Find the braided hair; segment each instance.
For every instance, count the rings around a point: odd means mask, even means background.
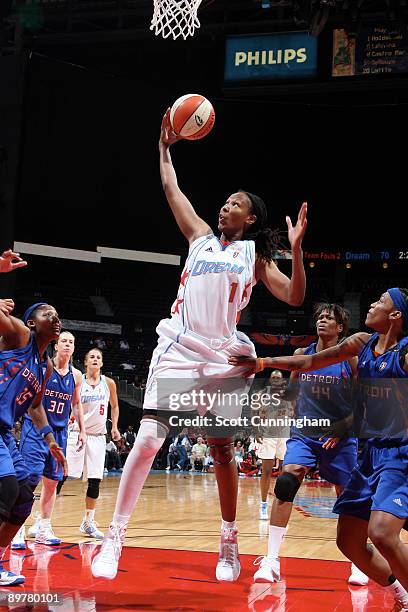
[[[251,213],[256,216],[256,222],[252,225],[250,231],[245,232],[245,239],[254,240],[256,253],[264,262],[269,263],[274,259],[275,253],[279,248],[284,250],[285,246],[282,242],[281,232],[277,229],[273,230],[266,225],[267,221],[267,210],[263,199],[256,195],[239,188],[238,192],[243,193],[247,196],[251,204]]]

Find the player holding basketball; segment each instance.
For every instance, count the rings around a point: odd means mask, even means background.
[[[88,482],[85,504],[86,508],[84,517],[80,528],[80,532],[97,539],[103,539],[103,533],[97,529],[95,521],[95,511],[101,482],[103,478],[104,472],[106,441],[106,425],[109,403],[111,407],[112,433],[112,440],[120,440],[120,434],[118,430],[119,406],[115,381],[102,374],[103,358],[101,349],[94,348],[86,353],[84,361],[86,371],[81,378],[80,401],[83,408],[85,429],[87,438],[85,446],[78,450],[78,443],[80,432],[78,423],[75,424],[69,434],[67,451],[68,475],[75,478],[80,478],[83,473]]]
[[[1,561],[8,545],[30,514],[34,499],[33,494],[34,484],[31,480],[29,471],[16,445],[12,430],[15,420],[28,410],[35,426],[46,442],[56,461],[64,466],[66,473],[66,464],[64,455],[54,438],[52,428],[48,425],[46,415],[41,402],[47,380],[52,370],[52,364],[46,353],[47,344],[59,336],[60,324],[57,312],[52,306],[42,303],[33,304],[25,313],[22,321],[10,315],[15,305],[12,300],[0,300],[0,540],[0,586],[9,586],[24,583],[24,576],[16,575],[3,569]],[[5,254],[0,259],[0,271],[11,271],[4,264]],[[12,258],[19,258],[17,254],[12,254]]]
[[[157,452],[161,447],[168,432],[167,419],[157,414],[163,410],[170,416],[168,397],[163,401],[159,386],[169,379],[182,379],[186,385],[198,376],[220,379],[239,379],[243,369],[228,366],[228,357],[241,351],[250,356],[255,356],[254,346],[246,336],[235,329],[239,313],[248,303],[253,285],[261,279],[272,294],[288,304],[299,305],[304,301],[305,277],[301,246],[306,227],[307,203],[302,205],[295,228],[287,216],[289,242],[292,249],[292,279],[281,273],[273,262],[273,242],[270,229],[266,228],[267,214],[265,205],[259,197],[243,191],[234,192],[220,209],[218,227],[220,238],[214,235],[208,224],[199,217],[190,202],[179,187],[169,151],[170,146],[179,139],[171,129],[168,110],[163,119],[159,145],[161,178],[166,197],[180,229],[189,243],[189,252],[171,317],[160,322],[157,329],[159,340],[151,361],[144,405],[144,413],[134,446],[127,459],[122,476],[113,520],[100,552],[95,558],[92,565],[94,575],[109,578],[115,578],[126,527]],[[236,515],[238,481],[232,437],[217,437],[206,434],[214,462],[219,493],[222,517],[220,555],[216,571],[217,580],[236,581],[240,572],[237,538]],[[228,413],[222,405],[212,408],[212,413],[231,418],[240,416],[241,406],[234,406]]]
[[[337,543],[341,551],[363,572],[379,584],[389,589],[394,595],[399,610],[408,610],[408,551],[400,538],[400,533],[408,518],[408,443],[406,421],[406,396],[391,379],[406,379],[408,375],[408,289],[391,288],[372,304],[364,324],[374,330],[373,334],[360,332],[353,335],[340,344],[312,354],[260,359],[230,358],[232,365],[244,365],[248,368],[245,377],[270,366],[295,371],[308,372],[323,368],[358,357],[358,374],[362,396],[361,403],[364,410],[363,432],[372,435],[366,444],[360,464],[352,472],[350,480],[334,506],[334,512],[339,513]],[[298,487],[294,480],[291,486],[288,479],[286,486],[286,495]],[[368,536],[375,547],[367,543]]]
[[[75,349],[75,339],[72,333],[68,331],[62,331],[59,336],[54,347],[53,370],[47,383],[43,399],[43,405],[47,415],[48,423],[52,427],[54,436],[65,454],[67,446],[67,430],[70,413],[72,407],[77,418],[79,430],[78,445],[78,452],[82,449],[86,442],[82,405],[80,401],[80,392],[82,381],[82,373],[71,365],[71,359]],[[29,529],[29,535],[35,538],[36,543],[52,546],[59,545],[61,541],[54,533],[51,524],[51,519],[56,497],[56,488],[58,483],[63,477],[62,469],[58,466],[43,439],[38,433],[30,416],[26,415],[23,420],[23,424],[20,442],[20,451],[30,473],[31,481],[39,483],[42,477],[42,488],[40,500],[40,517]],[[13,540],[11,549],[25,549],[25,529],[23,525]]]

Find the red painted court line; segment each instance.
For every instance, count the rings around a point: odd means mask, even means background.
[[[254,555],[241,555],[242,571],[239,581],[235,583],[218,583],[215,578],[215,566],[217,558],[216,553],[124,547],[118,577],[113,581],[93,579],[90,568],[90,561],[97,546],[94,542],[72,546],[66,545],[53,549],[29,543],[30,550],[11,553],[9,563],[11,571],[21,571],[26,577],[25,587],[16,587],[12,592],[36,591],[50,591],[62,594],[66,603],[56,611],[75,610],[85,611],[100,610],[112,612],[122,610],[204,612],[219,612],[249,610],[253,612],[358,612],[362,611],[377,612],[393,609],[393,600],[372,582],[369,587],[348,587],[349,563],[293,558],[283,558],[281,563],[282,581],[272,585],[252,583],[253,570]],[[13,609],[2,606],[0,610]],[[43,607],[34,610],[47,610]]]

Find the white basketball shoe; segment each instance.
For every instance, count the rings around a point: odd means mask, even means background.
[[[221,536],[219,558],[216,569],[216,578],[220,581],[228,581],[232,582],[237,580],[240,574],[241,567],[239,558],[237,536],[238,531],[235,529],[221,529]]]
[[[253,578],[254,582],[268,583],[272,583],[280,581],[280,562],[279,558],[271,558],[268,556],[263,557],[259,557],[254,561],[254,565],[260,565],[259,569],[255,573]]]
[[[268,503],[266,502],[261,502],[260,509],[260,520],[267,520],[269,519],[268,510]]]
[[[14,550],[22,550],[26,549],[25,534],[25,527],[26,526],[22,525],[19,530],[14,537],[11,543],[11,549]]]
[[[100,577],[110,579],[114,579],[117,575],[119,559],[121,554],[126,532],[126,527],[121,527],[117,524],[111,523],[107,534],[103,540],[100,551],[93,559],[91,569],[94,577]]]
[[[94,519],[86,519],[84,518],[79,529],[81,533],[88,535],[90,537],[100,540],[104,539],[104,533],[97,529],[97,525]]]
[[[365,586],[368,584],[369,580],[368,576],[367,576],[356,566],[352,563],[351,566],[351,573],[348,579],[348,583],[353,585],[360,586]]]

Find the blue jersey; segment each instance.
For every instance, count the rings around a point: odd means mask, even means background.
[[[65,376],[60,375],[54,367],[53,371],[47,383],[42,402],[46,413],[49,425],[54,428],[63,428],[67,427],[72,403],[72,399],[75,387],[75,381],[71,365],[69,365],[69,370]]]
[[[408,336],[403,338],[398,344],[381,355],[375,355],[374,349],[379,337],[379,333],[374,333],[365,345],[359,355],[358,368],[359,383],[358,388],[359,409],[362,415],[362,426],[361,435],[365,437],[374,437],[379,441],[385,441],[391,438],[398,438],[407,442],[407,406],[408,374],[401,363],[401,351],[408,346]]]
[[[46,376],[48,361],[47,352],[42,362],[34,334],[31,334],[28,344],[24,348],[1,351],[0,356],[0,425],[10,430],[13,426],[15,421],[27,411],[36,396],[41,390]]]
[[[323,419],[328,419],[333,423],[344,418],[352,412],[351,387],[352,370],[348,360],[309,372],[300,372],[298,377],[299,391],[296,407],[296,418]],[[316,353],[316,342],[305,349],[304,355],[311,355]],[[316,435],[320,432],[316,431]]]

